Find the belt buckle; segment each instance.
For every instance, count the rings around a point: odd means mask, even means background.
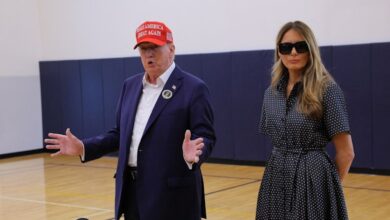
[[[132,170],[131,172],[130,170],[130,175],[132,180],[135,181],[137,178],[137,171],[136,170]]]

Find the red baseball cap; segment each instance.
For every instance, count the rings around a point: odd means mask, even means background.
[[[145,42],[148,42],[161,46],[165,45],[166,43],[173,42],[172,32],[164,23],[155,21],[147,21],[143,23],[136,29],[136,40],[137,42],[133,49],[136,49],[141,43]]]

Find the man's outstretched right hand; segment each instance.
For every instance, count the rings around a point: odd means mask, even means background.
[[[80,156],[83,155],[84,147],[82,141],[72,134],[69,128],[67,128],[66,131],[65,135],[61,134],[53,133],[49,133],[48,136],[49,138],[45,139],[46,147],[47,149],[51,149],[58,150],[58,151],[50,155],[53,157],[60,155]]]

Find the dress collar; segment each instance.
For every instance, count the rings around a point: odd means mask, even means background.
[[[283,93],[285,94],[288,82],[289,77],[287,73],[283,73],[283,74],[278,83],[276,88],[277,88],[278,91]],[[303,81],[300,81],[296,82],[292,90],[292,92],[294,91],[298,92],[302,90],[303,87],[302,82]]]

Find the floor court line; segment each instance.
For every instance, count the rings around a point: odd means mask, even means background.
[[[89,218],[98,216],[103,214],[110,213],[114,213],[114,211],[112,210],[108,211],[104,211],[89,215],[81,216],[79,217],[87,218],[87,219]],[[109,218],[111,219],[106,219],[108,220],[113,219],[115,218]]]
[[[42,165],[35,165],[37,166],[32,166],[20,167],[13,169],[4,170],[0,171],[0,176],[4,176],[16,173],[21,174],[23,172],[27,172],[37,170],[42,168]],[[52,165],[48,166],[45,166],[45,168],[50,168],[58,166],[59,165]]]
[[[211,192],[205,194],[206,196],[221,192],[223,192],[233,189],[248,185],[259,182],[259,180],[255,180],[257,181],[252,181],[247,183],[241,184],[234,186],[225,188]]]
[[[106,169],[110,169],[115,170],[116,168],[116,167],[100,166],[93,165],[81,164],[80,165],[76,164],[57,163],[47,163],[44,165],[48,165],[65,166],[76,167],[87,168],[91,168]]]
[[[73,205],[64,203],[60,203],[44,201],[28,199],[16,198],[17,197],[1,196],[0,194],[0,199],[3,199],[16,201],[34,203],[46,205],[50,205],[61,206],[65,207],[76,208],[92,210],[110,212],[112,212],[112,210],[100,208],[86,206],[78,205]]]
[[[381,189],[369,188],[359,187],[347,186],[343,186],[343,188],[353,189],[362,190],[374,191],[383,192],[390,192],[390,190],[386,189]]]
[[[220,178],[236,179],[245,180],[251,180],[256,181],[254,180],[258,181],[262,179],[253,178],[239,177],[229,176],[213,175],[203,174],[203,176],[211,177]]]

